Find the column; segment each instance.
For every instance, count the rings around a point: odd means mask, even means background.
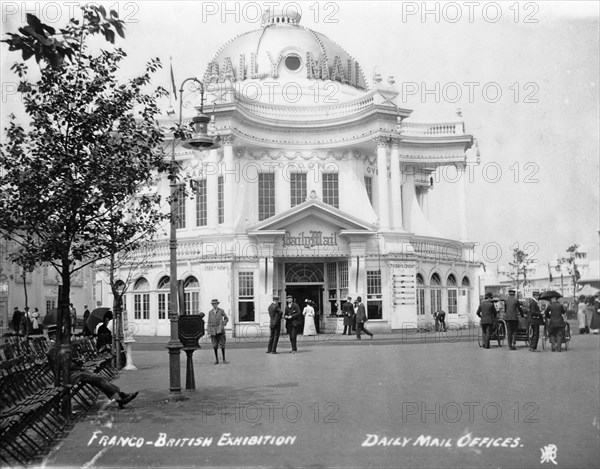
[[[396,230],[403,228],[401,197],[401,177],[400,168],[399,145],[399,139],[393,139],[390,159],[391,173],[391,209],[392,217],[391,224],[393,229]]]
[[[455,165],[457,170],[458,184],[458,208],[459,212],[458,217],[459,217],[460,239],[462,241],[466,241],[467,239],[466,203],[465,184],[465,173],[466,163],[462,162]]]
[[[207,227],[212,230],[216,229],[218,225],[218,162],[218,152],[215,148],[210,151],[208,162],[205,166],[207,191]]]
[[[227,230],[233,228],[233,217],[234,211],[233,207],[234,199],[234,185],[237,179],[240,175],[234,166],[233,147],[234,138],[232,134],[228,135],[222,136],[223,154],[223,161],[221,167],[221,174],[223,177],[223,189],[224,211],[224,226]]]
[[[377,159],[378,181],[379,213],[379,221],[380,229],[389,230],[390,226],[389,219],[388,181],[387,174],[387,138],[383,137],[377,137],[375,140],[377,147]]]
[[[402,186],[402,203],[403,225],[404,230],[408,231],[412,231],[412,206],[415,196],[416,198],[415,185],[415,167],[409,168],[402,173],[405,180],[404,184]]]

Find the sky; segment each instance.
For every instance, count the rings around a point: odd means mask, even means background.
[[[469,165],[466,189],[468,238],[477,243],[476,254],[492,268],[510,262],[512,248],[518,246],[544,265],[575,243],[584,245],[591,259],[598,259],[600,219],[599,76],[599,11],[597,2],[313,2],[279,2],[278,6],[301,10],[301,25],[322,33],[339,44],[359,62],[370,86],[374,71],[386,79],[393,75],[400,107],[414,109],[411,119],[424,122],[455,119],[457,107],[461,109],[467,133],[476,137],[480,153],[480,165]],[[188,77],[202,78],[207,65],[222,45],[241,33],[260,28],[259,10],[268,6],[269,2],[190,2],[126,1],[103,3],[116,10],[127,23],[126,38],[117,43],[129,54],[122,71],[124,77],[141,72],[147,59],[158,56],[166,66],[155,82],[168,89],[170,57],[177,83]],[[62,26],[76,12],[76,2],[2,2],[2,35],[20,27],[27,10],[52,26]],[[430,196],[430,219],[450,238],[458,238],[455,190],[449,174],[437,181]],[[14,78],[8,69],[18,57],[1,44],[2,128],[8,113],[15,108]]]

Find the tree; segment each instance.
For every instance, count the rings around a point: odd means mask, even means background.
[[[568,255],[557,260],[557,268],[562,270],[563,265],[566,269],[568,274],[571,276],[573,285],[573,299],[576,300],[576,291],[577,283],[580,277],[580,273],[577,267],[576,262],[578,252],[579,244],[574,244],[565,249]]]
[[[513,270],[507,275],[515,282],[515,288],[517,292],[517,297],[519,290],[519,280],[522,273],[523,279],[523,287],[527,286],[526,285],[527,279],[527,268],[530,264],[535,262],[535,260],[530,258],[530,254],[517,247],[513,249],[513,260],[509,264]]]
[[[159,59],[150,59],[143,74],[120,84],[115,76],[126,53],[118,48],[91,53],[86,43],[92,35],[101,34],[111,43],[117,35],[124,37],[124,24],[112,10],[108,15],[102,6],[82,6],[83,20],[71,19],[66,27],[57,32],[51,27],[43,24],[33,15],[27,15],[27,26],[5,40],[11,50],[21,51],[23,60],[11,67],[18,77],[23,106],[29,121],[26,128],[12,114],[5,130],[6,138],[0,150],[0,235],[16,241],[18,248],[12,260],[25,267],[49,263],[59,272],[62,282],[58,300],[58,333],[66,332],[61,348],[63,384],[69,381],[68,364],[70,360],[70,315],[64,312],[69,303],[71,275],[79,269],[117,252],[135,249],[147,235],[152,234],[165,216],[160,209],[160,197],[152,187],[158,174],[170,168],[161,145],[163,134],[154,117],[159,113],[157,98],[167,93],[160,87],[147,94],[145,90],[150,84],[151,77],[161,66]],[[30,73],[24,62],[32,57],[39,63],[41,77],[34,82],[30,81]]]

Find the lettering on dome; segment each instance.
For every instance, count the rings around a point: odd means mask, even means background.
[[[268,69],[260,70],[256,53],[251,53],[248,61],[246,54],[240,54],[237,68],[233,66],[233,62],[230,57],[226,57],[220,62],[214,60],[209,63],[204,79],[204,84],[215,83],[223,83],[227,81],[236,82],[243,81],[247,79],[278,78],[280,62],[288,57],[281,54],[275,57],[269,52],[267,56],[269,65]],[[307,51],[305,64],[306,72],[306,78],[337,81],[361,89],[367,88],[359,63],[351,58],[344,59],[336,55],[331,62],[321,56],[317,58],[311,53]]]

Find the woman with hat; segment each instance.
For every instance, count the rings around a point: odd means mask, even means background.
[[[316,335],[316,328],[314,319],[315,317],[315,311],[313,307],[313,303],[310,299],[306,299],[305,302],[306,305],[303,311],[303,315],[305,319],[304,324],[303,336],[312,336]]]

